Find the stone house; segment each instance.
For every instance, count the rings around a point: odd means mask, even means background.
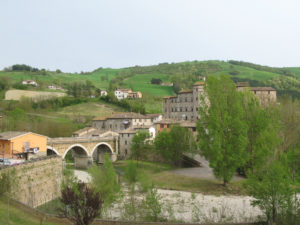
[[[136,92],[129,92],[127,96],[128,99],[138,99],[142,98],[142,93],[138,91]]]
[[[107,117],[97,117],[93,119],[92,123],[92,127],[96,128],[102,131],[103,132],[110,131],[119,132],[128,129],[129,127],[136,126],[144,126],[151,125],[153,124],[150,117],[137,113],[131,113],[133,112],[129,113],[117,113]]]
[[[253,93],[258,99],[260,103],[263,107],[268,105],[277,101],[277,93],[275,89],[271,87],[250,87],[248,82],[237,82],[236,85],[237,90],[240,91],[247,89]]]

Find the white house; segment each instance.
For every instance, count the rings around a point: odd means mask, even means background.
[[[24,85],[31,85],[36,87],[37,86],[38,86],[37,82],[33,80],[23,80],[22,83]]]
[[[103,90],[101,90],[100,95],[101,96],[107,96],[107,91]]]
[[[130,89],[116,89],[114,93],[115,96],[118,100],[125,99],[129,96],[127,95],[133,91]]]
[[[64,90],[62,87],[53,85],[49,85],[48,88],[48,89],[57,90]]]

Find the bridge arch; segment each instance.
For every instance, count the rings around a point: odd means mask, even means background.
[[[47,146],[46,150],[47,148],[47,156],[48,154],[48,150],[50,150],[56,154],[56,155],[60,155],[58,151],[54,148],[51,146]]]
[[[112,161],[112,156],[114,153],[113,149],[110,144],[109,144],[105,142],[100,142],[95,145],[91,152],[91,156],[95,162],[102,163],[104,162],[104,154],[108,152]],[[101,147],[103,148],[100,148]]]
[[[64,151],[64,153],[62,157],[64,159],[67,153],[72,149],[77,147],[83,150],[86,154],[86,156],[89,156],[88,151],[83,145],[79,144],[74,144],[70,146]]]

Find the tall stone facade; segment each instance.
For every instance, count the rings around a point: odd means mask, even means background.
[[[61,192],[62,172],[63,169],[62,164],[62,158],[57,156],[52,156],[50,157],[46,157],[25,162],[23,164],[1,169],[0,174],[5,173],[9,174],[9,175],[12,180],[12,186],[11,197],[23,203],[32,207],[36,207],[54,199],[59,197]]]
[[[200,102],[201,95],[204,93],[204,82],[198,82],[196,83],[195,83],[192,90],[184,90],[179,92],[177,96],[167,97],[164,98],[164,119],[182,120],[197,121],[198,117],[198,109]]]

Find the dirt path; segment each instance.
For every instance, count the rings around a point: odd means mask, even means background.
[[[197,167],[189,168],[178,169],[171,171],[170,172],[185,176],[196,178],[213,180],[217,180],[214,175],[213,172],[212,168],[209,167],[209,162],[203,157],[198,156],[197,159],[201,164],[202,165],[201,167]],[[233,178],[233,180],[240,180],[244,179],[243,177],[235,175]]]

